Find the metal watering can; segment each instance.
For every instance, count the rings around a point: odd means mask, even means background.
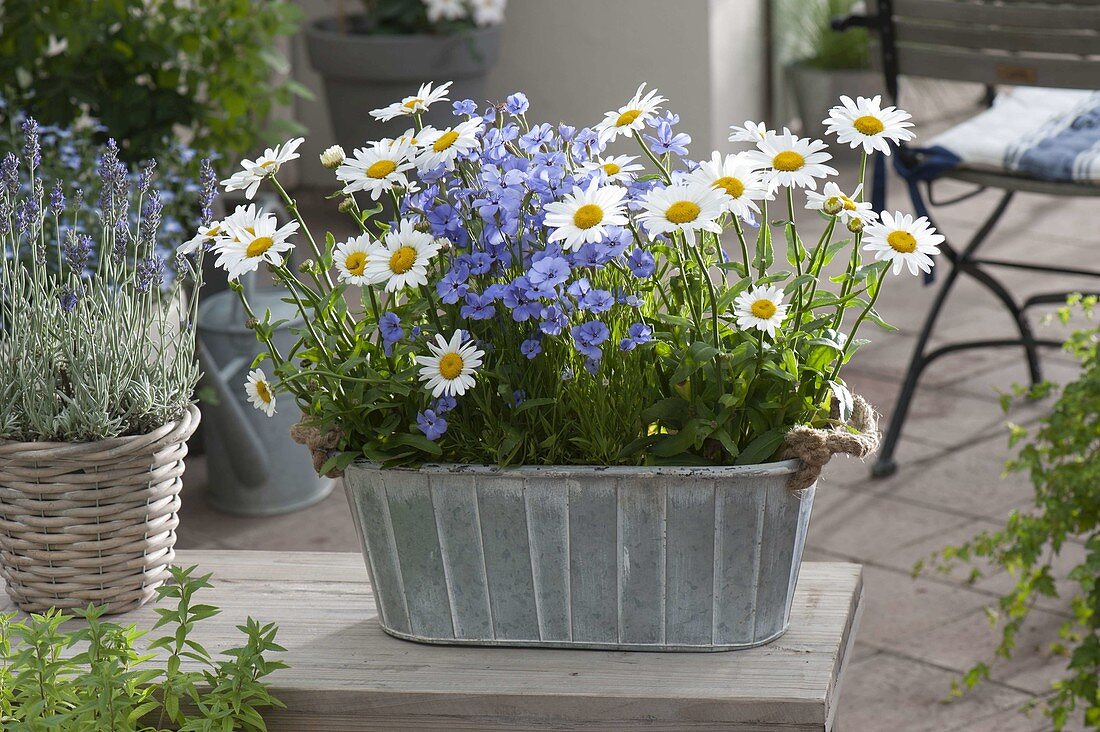
[[[281,514],[304,508],[325,498],[333,489],[333,481],[315,474],[307,448],[293,441],[288,431],[302,416],[293,401],[285,398],[274,416],[268,417],[248,403],[244,386],[251,363],[262,347],[245,323],[245,315],[236,293],[225,290],[204,298],[198,311],[199,356],[204,385],[211,387],[217,397],[217,404],[200,404],[206,429],[203,435],[208,464],[207,501],[216,509],[237,515],[258,516]],[[274,331],[273,340],[282,353],[289,352],[295,340],[289,328],[303,323],[295,307],[281,300],[281,290],[268,287],[253,287],[247,282],[248,298],[257,314],[270,310],[272,322],[284,319],[288,321]],[[265,373],[272,376],[269,363]]]

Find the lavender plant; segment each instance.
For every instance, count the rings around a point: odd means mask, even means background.
[[[43,150],[37,122],[25,119],[22,157],[9,150],[0,161],[0,404],[0,438],[27,441],[87,441],[146,432],[179,417],[190,403],[199,372],[194,359],[196,297],[188,303],[182,295],[184,283],[193,294],[201,287],[201,253],[193,260],[180,259],[176,276],[168,283],[157,240],[163,220],[163,200],[154,186],[155,165],[149,164],[133,181],[112,140],[108,142],[100,157],[98,191],[42,180]],[[207,161],[202,165],[202,217],[210,221],[215,179]],[[95,216],[84,204],[95,196]]]
[[[269,315],[245,307],[266,350],[254,366],[271,359],[275,378],[256,367],[246,385],[253,404],[271,414],[280,393],[290,393],[315,427],[335,438],[338,453],[322,469],[341,468],[358,457],[397,466],[432,461],[509,464],[753,464],[771,459],[793,425],[846,424],[853,400],[839,373],[863,342],[855,334],[867,320],[883,324],[874,307],[889,273],[928,271],[941,238],[924,218],[871,210],[859,184],[847,194],[833,181],[826,144],[748,122],[730,137],[752,149],[693,162],[676,114],[661,109],[666,99],[644,88],[590,129],[528,122],[528,101],[521,93],[483,111],[471,99],[454,102],[455,125],[442,129],[422,126],[421,111],[446,99],[447,86],[425,85],[417,95],[371,113],[412,125],[401,136],[367,144],[348,157],[334,147],[321,157],[343,184],[341,210],[351,214],[361,233],[345,242],[315,238],[277,178],[281,166],[297,157],[298,138],[248,162],[223,185],[251,196],[260,185],[273,185],[297,220],[279,228],[271,214],[244,207],[195,238],[187,250],[211,245],[231,279],[265,264],[306,321],[289,353],[275,347]],[[872,99],[842,99],[827,124],[840,143],[862,148],[861,179],[870,153],[911,137],[907,114]],[[795,208],[802,206],[821,212],[821,234],[805,244],[795,223]],[[293,272],[284,258],[302,236],[313,258]],[[835,256],[846,265],[833,280],[824,269]],[[785,266],[776,260],[776,242],[786,242]],[[391,205],[398,218],[386,222],[381,203]],[[612,151],[612,145],[629,145],[637,154]]]

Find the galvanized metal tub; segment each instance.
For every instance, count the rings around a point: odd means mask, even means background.
[[[364,461],[348,466],[343,481],[365,554],[382,628],[392,636],[426,643],[664,651],[714,651],[755,647],[781,636],[787,627],[816,486],[793,493],[786,484],[798,461],[786,461],[754,466],[686,468],[610,467],[524,467],[509,469],[482,466],[432,465],[415,470],[385,469]]]

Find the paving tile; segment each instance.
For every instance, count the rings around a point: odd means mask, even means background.
[[[1051,683],[1064,675],[1068,659],[1050,652],[1049,645],[1058,639],[1058,630],[1065,617],[1037,609],[1032,611],[1016,638],[1017,645],[1011,659],[996,658],[995,651],[1001,636],[1002,624],[992,628],[985,609],[979,609],[961,618],[938,625],[933,628],[881,639],[876,645],[884,650],[962,673],[979,661],[989,663],[992,679],[1012,688],[1031,694],[1043,694],[1051,691]]]
[[[829,506],[822,513],[815,508],[809,527],[808,545],[856,560],[885,561],[897,556],[899,549],[969,522],[965,517],[894,500],[873,494],[859,493],[851,499]],[[900,568],[907,571],[912,564]]]
[[[865,606],[859,634],[860,640],[877,647],[889,639],[931,630],[947,622],[961,618],[985,606],[989,601],[989,596],[960,586],[955,586],[922,578],[913,579],[908,572],[871,566],[864,566]]]
[[[986,684],[957,700],[947,701],[954,672],[886,653],[870,656],[850,664],[845,673],[836,718],[836,729],[843,732],[942,732],[948,729],[970,730],[972,724],[1008,709],[1015,709],[1030,699],[1027,694],[995,684]]]

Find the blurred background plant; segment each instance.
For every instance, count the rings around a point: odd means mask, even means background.
[[[84,0],[7,0],[0,4],[0,89],[13,111],[23,111],[47,125],[67,127],[88,116],[104,128],[94,133],[99,144],[109,136],[119,141],[121,157],[132,163],[160,157],[179,139],[188,139],[191,148],[204,155],[216,150],[232,160],[241,157],[264,141],[297,133],[302,128],[291,120],[270,120],[274,106],[289,103],[295,94],[308,94],[298,83],[279,77],[287,71],[287,62],[277,49],[277,40],[296,31],[301,11],[288,0]]]
[[[362,15],[348,15],[344,0],[337,0],[337,17],[342,29],[357,33],[365,33],[382,35],[447,34],[473,28],[500,24],[507,0],[360,0]]]
[[[866,69],[870,67],[869,37],[866,29],[858,28],[842,33],[835,32],[831,25],[832,19],[849,14],[860,0],[778,0],[775,4],[775,28],[783,47],[784,56],[812,67],[828,70],[845,70]]]
[[[991,624],[1003,623],[996,656],[1009,659],[1016,648],[1016,639],[1037,600],[1072,593],[1068,599],[1072,617],[1059,628],[1058,637],[1050,638],[1052,652],[1067,658],[1064,676],[1053,684],[1054,694],[1046,698],[1046,711],[1057,731],[1081,718],[1089,728],[1100,727],[1100,698],[1097,679],[1100,672],[1100,499],[1100,329],[1094,320],[1098,297],[1073,296],[1057,316],[1066,324],[1076,309],[1089,323],[1071,334],[1064,349],[1078,359],[1083,369],[1077,379],[1059,389],[1049,382],[1030,389],[1016,387],[1015,396],[1039,397],[1060,391],[1051,411],[1032,432],[1018,425],[1011,425],[1010,446],[1020,445],[1018,455],[1007,463],[1007,472],[1028,472],[1034,487],[1034,507],[1012,512],[1002,530],[984,532],[959,545],[947,547],[934,557],[934,565],[947,572],[960,562],[972,565],[971,580],[983,576],[982,567],[1004,568],[1015,580],[1015,584],[999,601],[997,610],[989,610]],[[1084,558],[1068,571],[1068,582],[1058,585],[1054,561],[1074,540],[1085,544]],[[962,687],[971,688],[990,676],[990,664],[979,661],[963,676]],[[1007,409],[1014,395],[1006,394],[1002,405]]]
[[[174,248],[198,226],[200,207],[200,157],[190,146],[174,138],[168,138],[157,157],[156,174],[162,209],[156,253],[168,269],[174,265]],[[100,186],[98,170],[103,162],[102,138],[109,134],[107,128],[96,120],[84,118],[69,126],[39,125],[40,145],[56,154],[44,157],[37,174],[48,186],[61,179],[73,190],[94,191]],[[0,151],[18,150],[23,144],[22,124],[29,118],[23,111],[13,109],[0,96],[0,110],[4,110],[7,123],[0,125]],[[84,233],[98,228],[98,219],[94,209],[96,199],[85,199],[86,212],[71,219],[75,232]],[[128,170],[127,180],[132,189],[140,183],[141,170]],[[131,228],[137,228],[138,211],[131,208],[128,212]],[[24,192],[29,191],[30,181],[20,179]],[[56,268],[57,260],[47,259],[46,266]],[[77,204],[76,196],[70,196],[69,206]],[[165,282],[171,282],[171,273],[165,270]],[[99,261],[93,250],[90,261]]]

